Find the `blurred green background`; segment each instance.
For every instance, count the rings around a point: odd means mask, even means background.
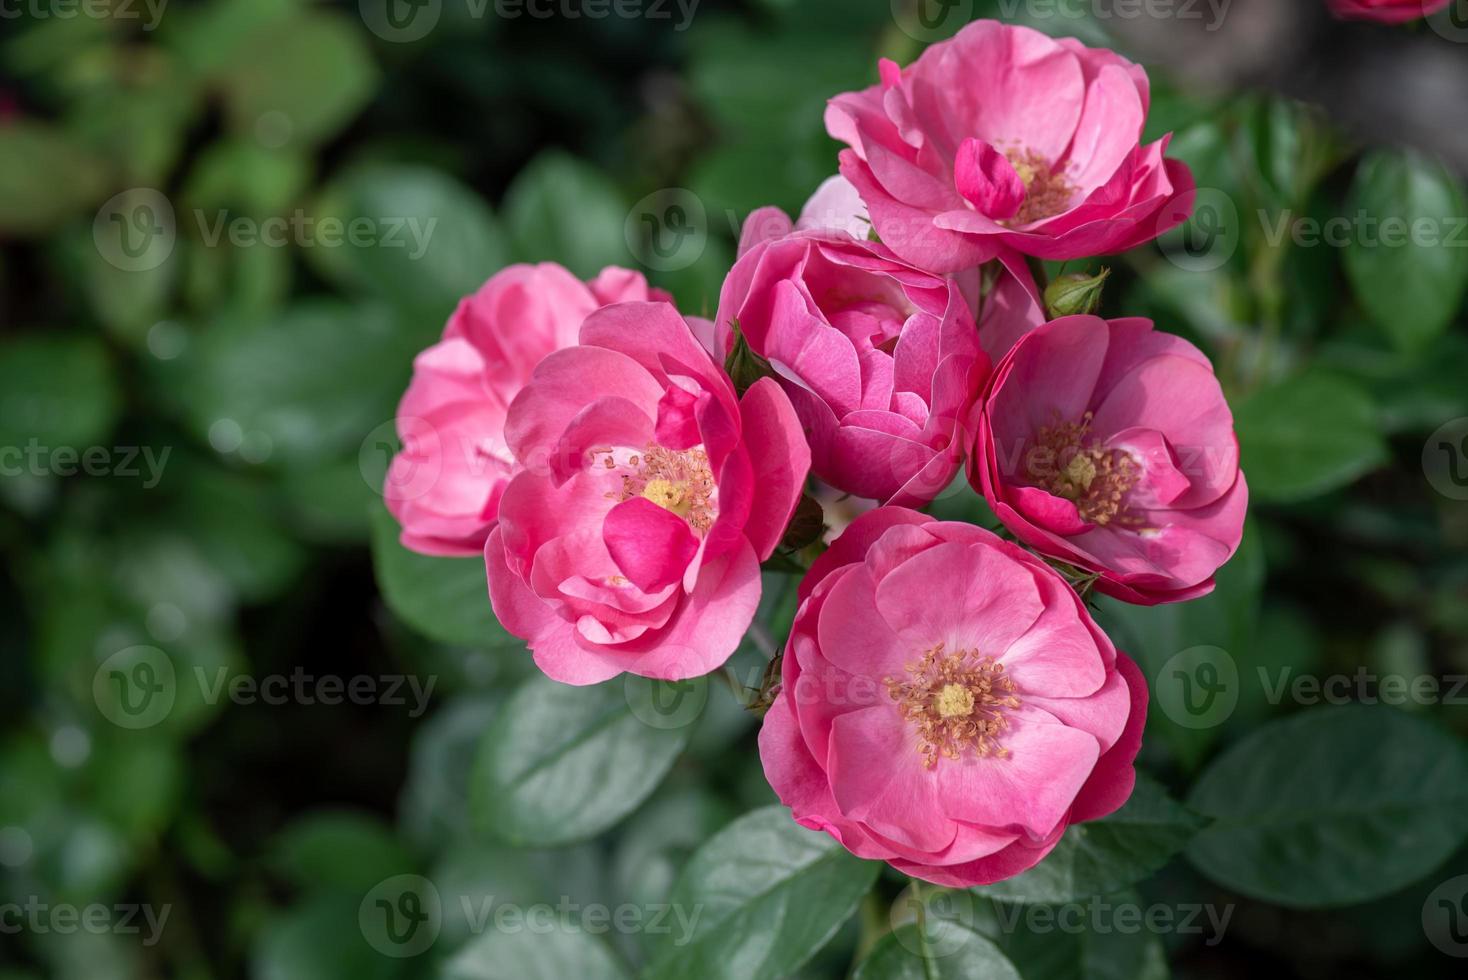
[[[662,787],[613,830],[570,848],[512,849],[471,819],[471,777],[480,740],[510,692],[533,672],[527,655],[494,625],[476,562],[436,562],[403,553],[377,495],[413,353],[435,340],[456,300],[510,261],[559,260],[583,278],[612,263],[642,269],[690,314],[712,314],[743,215],[766,203],[795,211],[836,163],[820,119],[825,98],[874,81],[877,56],[907,60],[971,16],[1003,13],[997,1],[939,7],[936,27],[901,0],[709,0],[641,5],[641,16],[509,16],[464,0],[318,5],[291,0],[215,0],[77,8],[42,0],[7,6],[0,32],[0,535],[6,558],[0,600],[0,904],[133,907],[139,931],[0,927],[0,978],[299,978],[580,975],[540,945],[525,964],[501,950],[478,958],[459,900],[661,902],[691,849],[740,813],[773,800],[754,754],[755,721],[716,686]],[[1259,90],[1199,92],[1155,67],[1149,136],[1169,132],[1205,190],[1192,226],[1114,262],[1104,313],[1151,316],[1211,354],[1234,406],[1255,507],[1247,541],[1211,598],[1181,607],[1101,610],[1152,678],[1188,647],[1222,647],[1240,669],[1239,703],[1223,725],[1189,728],[1155,707],[1141,764],[1180,796],[1221,748],[1298,704],[1271,695],[1257,671],[1450,677],[1468,672],[1468,461],[1468,378],[1468,249],[1418,242],[1386,249],[1362,243],[1358,217],[1424,219],[1468,245],[1461,180],[1423,154],[1340,131],[1328,115]],[[1060,967],[1012,950],[1026,977],[1164,976],[1163,947],[1177,976],[1452,976],[1456,965],[1423,931],[1424,898],[1468,864],[1463,852],[1412,885],[1330,912],[1238,895],[1179,857],[1141,887],[1148,901],[1236,903],[1224,943],[1171,934]],[[408,960],[379,954],[358,923],[363,896],[397,874],[428,875],[444,899],[444,928],[429,952]],[[843,977],[887,912],[864,908],[799,975]],[[1130,50],[1102,18],[1046,16],[1033,4],[1006,3],[1008,18]],[[764,628],[778,642],[791,610],[791,579],[769,575]],[[1284,229],[1349,217],[1346,244],[1314,244]],[[1462,735],[1468,723],[1461,703],[1404,706]],[[982,506],[964,489],[933,505],[940,514],[983,521]],[[769,636],[759,633],[735,662],[756,683]],[[644,959],[643,936],[617,935],[609,946],[632,968]],[[327,700],[320,679],[362,680],[361,696]],[[1468,808],[1468,785],[1443,785],[1431,805]],[[154,943],[141,909],[169,912]]]

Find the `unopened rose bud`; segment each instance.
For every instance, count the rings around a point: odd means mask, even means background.
[[[724,366],[738,393],[742,397],[749,387],[763,377],[773,377],[774,373],[769,362],[751,349],[740,328],[737,320],[732,320],[731,324],[733,332],[733,338],[729,352],[726,357]]]
[[[1044,298],[1047,315],[1051,319],[1073,315],[1087,315],[1095,313],[1099,307],[1104,286],[1111,269],[1103,267],[1099,274],[1071,273],[1057,277],[1045,289]]]
[[[798,551],[821,539],[825,532],[824,512],[820,503],[808,493],[802,496],[781,543],[782,548],[792,551]]]

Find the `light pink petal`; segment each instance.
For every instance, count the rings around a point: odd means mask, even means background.
[[[607,512],[604,525],[604,537],[608,551],[622,573],[640,589],[649,593],[657,592],[679,580],[698,548],[698,542],[685,520],[651,501],[640,497],[622,502]]]
[[[904,525],[924,525],[936,522],[932,517],[904,507],[890,506],[873,509],[859,516],[831,543],[829,548],[815,559],[798,587],[798,596],[803,602],[818,584],[835,570],[851,563],[862,561],[872,544],[891,528]]]
[[[1026,196],[1026,188],[1019,175],[1008,159],[987,142],[969,137],[960,145],[954,166],[955,184],[960,194],[982,214],[997,221],[1008,220],[1018,212]]]
[[[955,543],[941,544],[915,556],[887,575],[877,587],[876,606],[891,628],[919,654],[942,642],[948,652],[970,651],[981,657],[999,657],[1034,624],[1043,609],[1032,573],[993,547]]]
[[[1078,793],[1092,773],[1101,752],[1096,737],[1063,724],[1042,710],[1024,707],[1004,710],[1007,727],[999,742],[1010,753],[1004,757],[993,755],[981,758],[968,751],[958,761],[941,759],[935,769],[944,812],[949,816],[993,828],[1019,827],[1035,838],[1047,836],[1064,820]]]
[[[772,379],[761,379],[747,390],[740,406],[744,441],[754,450],[751,455],[754,493],[744,531],[757,556],[766,560],[781,540],[799,502],[810,465],[810,452],[790,401]]]
[[[510,403],[505,430],[506,441],[522,465],[546,467],[548,456],[570,422],[586,406],[600,397],[618,397],[652,410],[664,390],[636,361],[619,352],[584,346],[558,351],[546,357],[535,369],[532,382]]]
[[[1117,653],[1117,670],[1125,681],[1130,697],[1130,707],[1124,732],[1106,753],[1100,758],[1091,775],[1077,795],[1069,818],[1071,823],[1099,819],[1119,809],[1131,795],[1135,782],[1134,761],[1141,745],[1148,705],[1148,691],[1145,677],[1135,663],[1126,655]]]

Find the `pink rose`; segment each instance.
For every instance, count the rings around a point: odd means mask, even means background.
[[[491,601],[501,624],[530,643],[537,665],[551,678],[570,684],[593,684],[625,671],[657,679],[683,679],[715,670],[734,651],[753,617],[760,592],[759,563],[776,548],[799,501],[810,458],[791,405],[776,383],[764,378],[737,400],[732,383],[670,304],[625,303],[599,310],[582,323],[578,344],[546,356],[509,408],[504,437],[522,469],[506,486],[485,552]]]
[[[397,428],[403,448],[389,466],[383,492],[388,507],[402,527],[401,543],[418,552],[435,555],[478,555],[494,523],[500,497],[515,467],[503,436],[507,407],[543,356],[574,343],[582,320],[597,308],[611,303],[671,297],[650,288],[640,273],[611,266],[585,285],[558,264],[509,266],[489,279],[476,293],[462,300],[448,322],[441,341],[417,355],[412,380],[398,407]]]
[[[1370,20],[1392,24],[1398,24],[1426,17],[1448,6],[1451,0],[1327,0],[1330,9],[1337,16],[1345,19]]]
[[[1212,591],[1215,571],[1233,555],[1240,543],[1248,497],[1230,410],[1206,357],[1183,339],[1155,330],[1148,319],[1104,320],[1090,315],[1059,318],[1026,335],[995,369],[979,417],[968,477],[1009,530],[1039,552],[1099,575],[1096,589],[1125,601],[1147,605],[1193,598]]]
[[[745,250],[723,284],[717,318],[721,334],[729,335],[735,322],[753,351],[769,361],[795,408],[811,446],[813,473],[835,488],[862,497],[917,504],[930,500],[952,480],[965,447],[959,429],[988,369],[972,315],[956,282],[901,261],[885,246],[833,230],[793,231],[789,217],[770,207],[751,215],[741,244]]]
[[[1054,39],[1031,29],[985,20],[971,23],[950,40],[934,44],[905,71],[886,59],[880,65],[881,83],[864,91],[839,95],[828,106],[825,123],[830,134],[850,147],[840,153],[840,169],[865,200],[880,239],[906,260],[935,272],[956,272],[991,259],[1003,245],[1040,258],[1061,260],[1121,251],[1150,240],[1184,220],[1191,208],[1192,178],[1186,165],[1164,157],[1167,138],[1143,147],[1140,143],[1149,103],[1148,80],[1143,69],[1109,50],[1088,48],[1073,39]]]
[[[952,888],[989,884],[1032,868],[1056,845],[1068,825],[1104,816],[1120,807],[1131,794],[1147,701],[1146,683],[1132,661],[1117,652],[1064,579],[1032,555],[971,524],[943,522],[904,508],[885,507],[862,516],[814,563],[801,586],[802,599],[783,658],[781,690],[764,720],[758,743],[767,779],[800,825],[827,832],[860,857],[887,861],[903,873]]]

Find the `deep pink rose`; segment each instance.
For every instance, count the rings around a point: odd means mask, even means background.
[[[1186,340],[1153,329],[1151,321],[1137,318],[1108,321],[1090,315],[1057,319],[1026,335],[996,368],[980,411],[968,474],[1005,526],[1036,551],[1100,575],[1096,589],[1125,601],[1147,605],[1193,598],[1212,591],[1215,571],[1233,555],[1240,543],[1248,498],[1230,411],[1207,358]]]
[[[989,884],[1032,868],[1056,845],[1068,825],[1110,814],[1131,796],[1148,692],[1136,665],[1115,649],[1064,579],[1034,556],[974,525],[941,521],[904,508],[885,507],[859,517],[809,571],[801,587],[802,599],[783,658],[781,688],[763,723],[758,745],[767,779],[801,825],[827,832],[860,857],[887,861],[906,874],[952,888]]]
[[[495,522],[499,499],[515,467],[503,436],[507,407],[543,356],[574,343],[582,320],[597,308],[611,303],[668,298],[666,293],[650,289],[641,273],[610,266],[585,285],[555,263],[510,266],[493,276],[474,294],[462,300],[448,322],[441,341],[417,355],[412,381],[399,405],[396,422],[402,448],[389,467],[383,492],[388,507],[402,527],[401,541],[407,547],[427,555],[479,555]]]
[[[811,445],[813,473],[835,488],[865,498],[915,504],[929,501],[949,484],[967,446],[961,428],[990,364],[980,345],[980,336],[958,283],[902,261],[883,245],[836,230],[796,230],[784,212],[768,207],[750,216],[740,246],[745,250],[723,283],[717,321],[725,337],[736,322],[754,352],[769,360],[794,406]],[[840,225],[839,205],[820,222],[827,228]],[[839,197],[840,186],[827,183],[821,193]],[[994,326],[996,336],[1008,327]]]
[[[657,679],[683,679],[715,670],[734,651],[753,617],[760,592],[759,564],[779,543],[801,495],[810,456],[789,401],[774,381],[763,378],[738,399],[729,378],[670,304],[626,303],[601,309],[582,323],[578,344],[546,356],[509,408],[504,437],[522,470],[510,480],[499,503],[499,522],[485,546],[490,596],[501,624],[530,643],[537,665],[551,678],[576,685],[599,682],[625,671]]]
[[[1423,18],[1447,7],[1451,0],[1327,0],[1330,9],[1336,16],[1346,19],[1369,20],[1392,24],[1397,24]]]
[[[1191,208],[1193,181],[1186,165],[1164,157],[1168,139],[1143,146],[1140,142],[1150,99],[1145,70],[1109,50],[1088,48],[1073,39],[1053,39],[1032,29],[985,20],[968,25],[950,40],[934,44],[906,70],[884,59],[879,86],[833,98],[825,114],[828,132],[850,147],[840,153],[840,169],[865,200],[880,239],[906,260],[935,272],[955,272],[991,259],[1004,246],[1041,258],[1061,260],[1122,251],[1150,240],[1184,220]]]

